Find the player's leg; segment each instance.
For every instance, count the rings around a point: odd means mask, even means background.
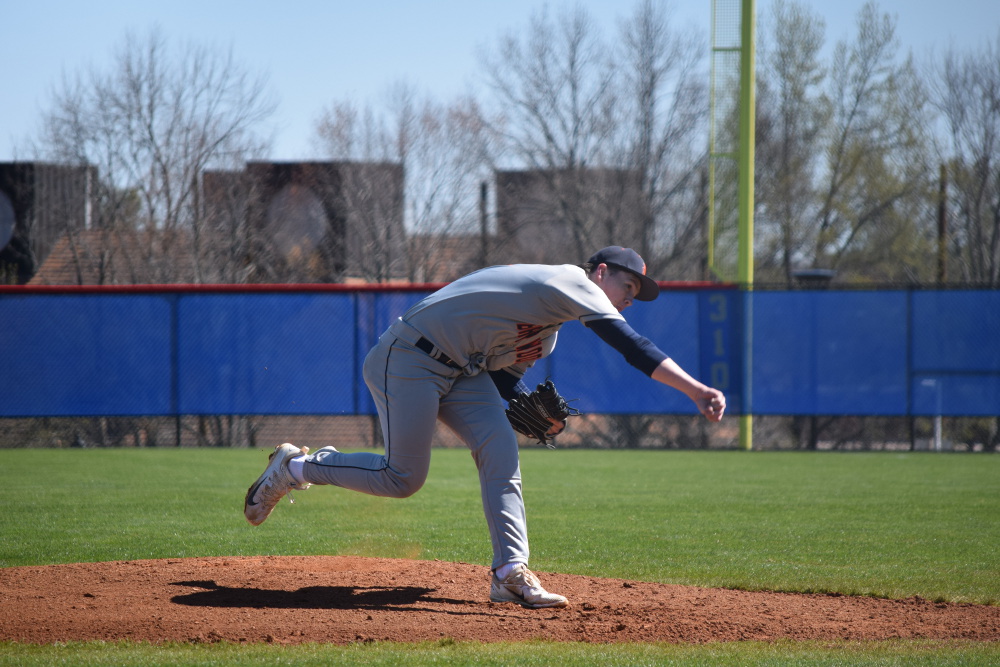
[[[536,577],[527,567],[529,551],[525,508],[523,501],[517,439],[504,413],[504,404],[487,372],[475,376],[457,378],[451,391],[441,402],[439,418],[461,438],[469,447],[479,472],[483,507],[493,547],[491,600],[513,602],[531,608],[566,606],[566,597],[546,592]]]
[[[383,455],[367,452],[343,453],[327,446],[306,457],[302,470],[304,480],[313,484],[333,485],[374,495],[399,498],[411,495],[422,487],[429,469],[431,443],[436,425],[440,396],[449,390],[452,379],[441,375],[441,365],[419,350],[386,333],[364,361],[363,374],[377,408],[385,442]]]
[[[529,551],[516,437],[505,417],[503,402],[487,372],[475,376],[458,378],[450,393],[441,401],[439,417],[470,449],[479,473],[483,506],[493,545],[493,569],[509,562],[528,563]]]

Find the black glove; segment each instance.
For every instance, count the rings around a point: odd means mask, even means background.
[[[537,440],[552,450],[556,447],[551,441],[566,427],[567,417],[581,415],[580,411],[569,406],[564,398],[560,395],[551,381],[547,379],[545,383],[538,384],[534,392],[522,393],[508,402],[507,417],[515,431]],[[554,433],[550,433],[558,425],[553,423],[552,418],[563,425]]]

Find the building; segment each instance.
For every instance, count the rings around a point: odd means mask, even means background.
[[[0,283],[26,284],[48,257],[59,238],[69,231],[83,230],[90,227],[93,208],[93,190],[97,170],[90,166],[72,166],[49,164],[38,162],[0,162]]]
[[[205,217],[214,229],[229,230],[246,241],[247,264],[257,273],[254,282],[383,282],[402,279],[406,274],[406,237],[403,221],[403,170],[401,165],[389,163],[325,162],[249,162],[243,171],[210,171],[203,175],[203,204]]]
[[[581,169],[575,170],[496,171],[496,242],[510,261],[546,263],[578,263],[583,261],[596,249],[612,244],[642,248],[642,232],[649,214],[642,195],[639,175],[636,171],[608,169]]]
[[[135,224],[114,225],[114,229],[96,229],[90,224],[91,203],[80,195],[80,182],[89,194],[96,170],[89,168],[81,181],[79,169],[46,165],[8,170],[4,197],[0,197],[0,232],[10,237],[1,256],[18,283],[59,284],[385,282],[406,278],[406,237],[403,222],[403,169],[395,164],[328,162],[249,162],[242,171],[208,171],[203,174],[194,224],[171,230],[136,228]]]

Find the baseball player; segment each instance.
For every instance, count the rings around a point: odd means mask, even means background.
[[[529,549],[516,434],[504,404],[530,394],[521,379],[528,368],[553,351],[561,325],[577,319],[623,355],[626,361],[659,382],[684,392],[709,421],[721,421],[726,405],[723,393],[692,378],[649,340],[632,330],[620,313],[636,300],[651,301],[660,294],[657,283],[646,276],[645,263],[633,249],[614,246],[597,251],[585,265],[510,265],[485,268],[458,279],[418,302],[388,328],[364,360],[363,376],[376,404],[384,437],[384,453],[343,453],[329,446],[312,453],[288,443],[276,447],[263,474],[250,486],[245,499],[245,518],[255,526],[263,522],[284,494],[313,485],[331,485],[379,496],[404,498],[420,490],[428,473],[432,438],[438,419],[454,431],[469,448],[479,471],[482,501],[493,548],[490,600],[514,603],[530,608],[566,607],[566,597],[546,591],[528,567]],[[552,427],[538,438],[554,437],[565,425],[565,415],[545,415],[541,419]]]

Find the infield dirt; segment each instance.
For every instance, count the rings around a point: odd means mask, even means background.
[[[894,600],[834,595],[792,594],[704,588],[538,572],[546,589],[566,595],[571,605],[565,609],[533,610],[488,601],[489,571],[483,566],[461,563],[345,557],[288,557],[282,556],[150,560],[0,568],[0,639],[39,644],[73,640],[111,640],[205,642],[345,643],[364,641],[410,642],[445,638],[486,642],[540,639],[556,641],[701,643],[719,641],[795,639],[884,640],[894,638],[1000,640],[1000,606],[932,602],[921,598]]]

